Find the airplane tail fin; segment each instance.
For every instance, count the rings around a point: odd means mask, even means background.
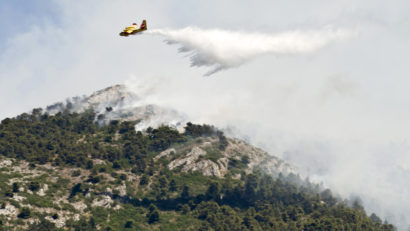
[[[143,20],[141,24],[140,29],[147,29],[147,27],[146,20]]]

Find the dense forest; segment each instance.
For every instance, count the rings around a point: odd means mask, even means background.
[[[196,171],[184,173],[177,169],[170,170],[166,167],[170,160],[163,158],[153,160],[159,153],[172,147],[183,146],[194,146],[207,136],[215,140],[215,150],[204,157],[213,160],[229,145],[229,139],[220,131],[209,125],[199,125],[187,123],[183,134],[168,126],[149,128],[145,132],[136,131],[135,126],[139,121],[112,121],[105,126],[98,122],[105,115],[98,115],[91,109],[81,113],[72,113],[66,110],[53,115],[43,113],[41,109],[35,109],[30,113],[26,113],[13,118],[4,119],[0,125],[0,154],[4,160],[12,159],[16,165],[27,162],[28,169],[47,172],[38,176],[20,175],[11,172],[11,166],[0,169],[0,230],[162,230],[394,230],[393,226],[384,222],[374,214],[368,216],[359,202],[353,202],[351,206],[333,196],[330,190],[319,190],[317,186],[301,180],[294,175],[273,177],[259,171],[248,174],[241,170],[247,163],[247,159],[232,159],[229,164],[230,171],[240,173],[240,178],[236,178],[229,174],[222,178],[205,176]],[[1,213],[10,204],[19,210],[15,220],[10,220]],[[78,219],[66,219],[64,227],[57,227],[53,220],[58,220],[63,214],[79,214]],[[98,207],[92,206],[99,197],[107,197],[114,202],[112,206]],[[115,190],[108,191],[105,189],[123,185],[127,189],[125,194]],[[84,203],[87,207],[81,211],[71,205],[79,202]],[[49,190],[42,196],[38,193],[45,184]],[[173,153],[173,159],[185,153]],[[9,180],[25,176],[24,180]],[[63,197],[65,202],[55,203]],[[71,175],[60,174],[67,170]],[[24,222],[33,218],[33,222]],[[26,200],[16,200],[20,197]]]

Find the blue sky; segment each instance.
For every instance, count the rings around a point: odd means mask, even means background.
[[[9,1],[0,1],[0,27],[2,28],[2,32],[0,36],[0,52],[6,47],[6,43],[9,39],[30,28],[35,25],[41,27],[46,23],[53,23],[57,25],[59,24],[59,6],[48,0],[41,0],[31,1],[17,0]]]
[[[368,210],[377,212],[383,217],[395,216],[394,221],[402,227],[409,224],[410,204],[401,200],[410,194],[410,148],[410,94],[409,87],[410,33],[410,5],[408,1],[350,0],[330,1],[326,0],[272,1],[218,0],[200,1],[183,0],[173,1],[153,0],[131,1],[88,0],[84,1],[5,0],[0,2],[0,107],[0,119],[28,111],[34,107],[45,106],[72,96],[87,94],[114,84],[123,83],[138,83],[149,90],[149,99],[158,104],[183,111],[195,121],[210,123],[223,127],[235,127],[239,133],[247,135],[251,142],[300,167],[310,174],[311,179],[321,181],[344,196],[365,195],[364,203]],[[238,67],[221,71],[210,77],[203,77],[207,67],[190,67],[189,58],[177,52],[178,47],[165,44],[162,37],[147,35],[122,38],[117,35],[124,27],[143,18],[148,19],[148,29],[196,27],[207,29],[217,28],[229,31],[272,33],[328,27],[351,29],[358,32],[356,37],[321,49],[306,55],[261,55]]]

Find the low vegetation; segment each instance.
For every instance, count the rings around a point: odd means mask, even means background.
[[[183,134],[168,126],[150,128],[145,132],[136,132],[134,127],[137,122],[111,121],[108,125],[100,126],[92,109],[81,113],[71,113],[67,110],[51,116],[36,108],[31,114],[23,114],[17,117],[4,119],[0,125],[0,230],[204,230],[393,230],[393,226],[383,222],[374,213],[369,217],[357,201],[351,208],[334,197],[329,190],[322,191],[315,185],[302,181],[293,175],[274,178],[262,172],[245,173],[244,169],[250,161],[245,153],[229,159],[229,173],[224,177],[204,176],[200,171],[182,172],[178,168],[171,170],[166,165],[171,161],[185,154],[208,136],[213,143],[200,158],[217,163],[229,143],[224,134],[211,126],[188,123]],[[160,152],[176,147],[183,151],[158,159],[154,159]]]

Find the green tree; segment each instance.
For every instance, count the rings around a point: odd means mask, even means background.
[[[30,217],[31,215],[30,209],[27,207],[23,207],[20,211],[20,213],[18,215],[19,219],[20,218],[26,219]]]
[[[177,187],[176,183],[174,179],[173,178],[170,182],[169,186],[169,190],[172,192],[173,192],[177,191]]]
[[[19,186],[17,182],[14,182],[12,185],[12,189],[14,193],[20,192],[19,191]]]
[[[154,204],[150,204],[149,209],[149,211],[147,215],[149,225],[150,224],[154,223],[158,221],[159,221],[160,218],[158,209]]]
[[[124,226],[126,228],[132,228],[133,224],[133,222],[131,221],[127,221]]]
[[[218,183],[216,182],[212,182],[208,188],[207,192],[206,193],[206,197],[209,201],[211,199],[213,200],[217,200],[219,199],[220,187]]]
[[[34,223],[30,225],[29,226],[27,230],[34,231],[51,231],[58,230],[54,223],[51,222],[41,217],[39,221]]]
[[[189,187],[185,185],[183,188],[181,195],[181,198],[184,200],[188,200],[190,197]]]
[[[144,174],[145,175],[142,175],[141,179],[139,184],[142,185],[147,185],[149,181],[149,180],[148,176]]]
[[[40,183],[36,181],[31,181],[28,186],[28,187],[31,191],[36,192],[40,189]]]
[[[70,193],[69,198],[73,198],[76,194],[82,192],[82,185],[83,184],[79,183],[75,185],[72,189]]]

